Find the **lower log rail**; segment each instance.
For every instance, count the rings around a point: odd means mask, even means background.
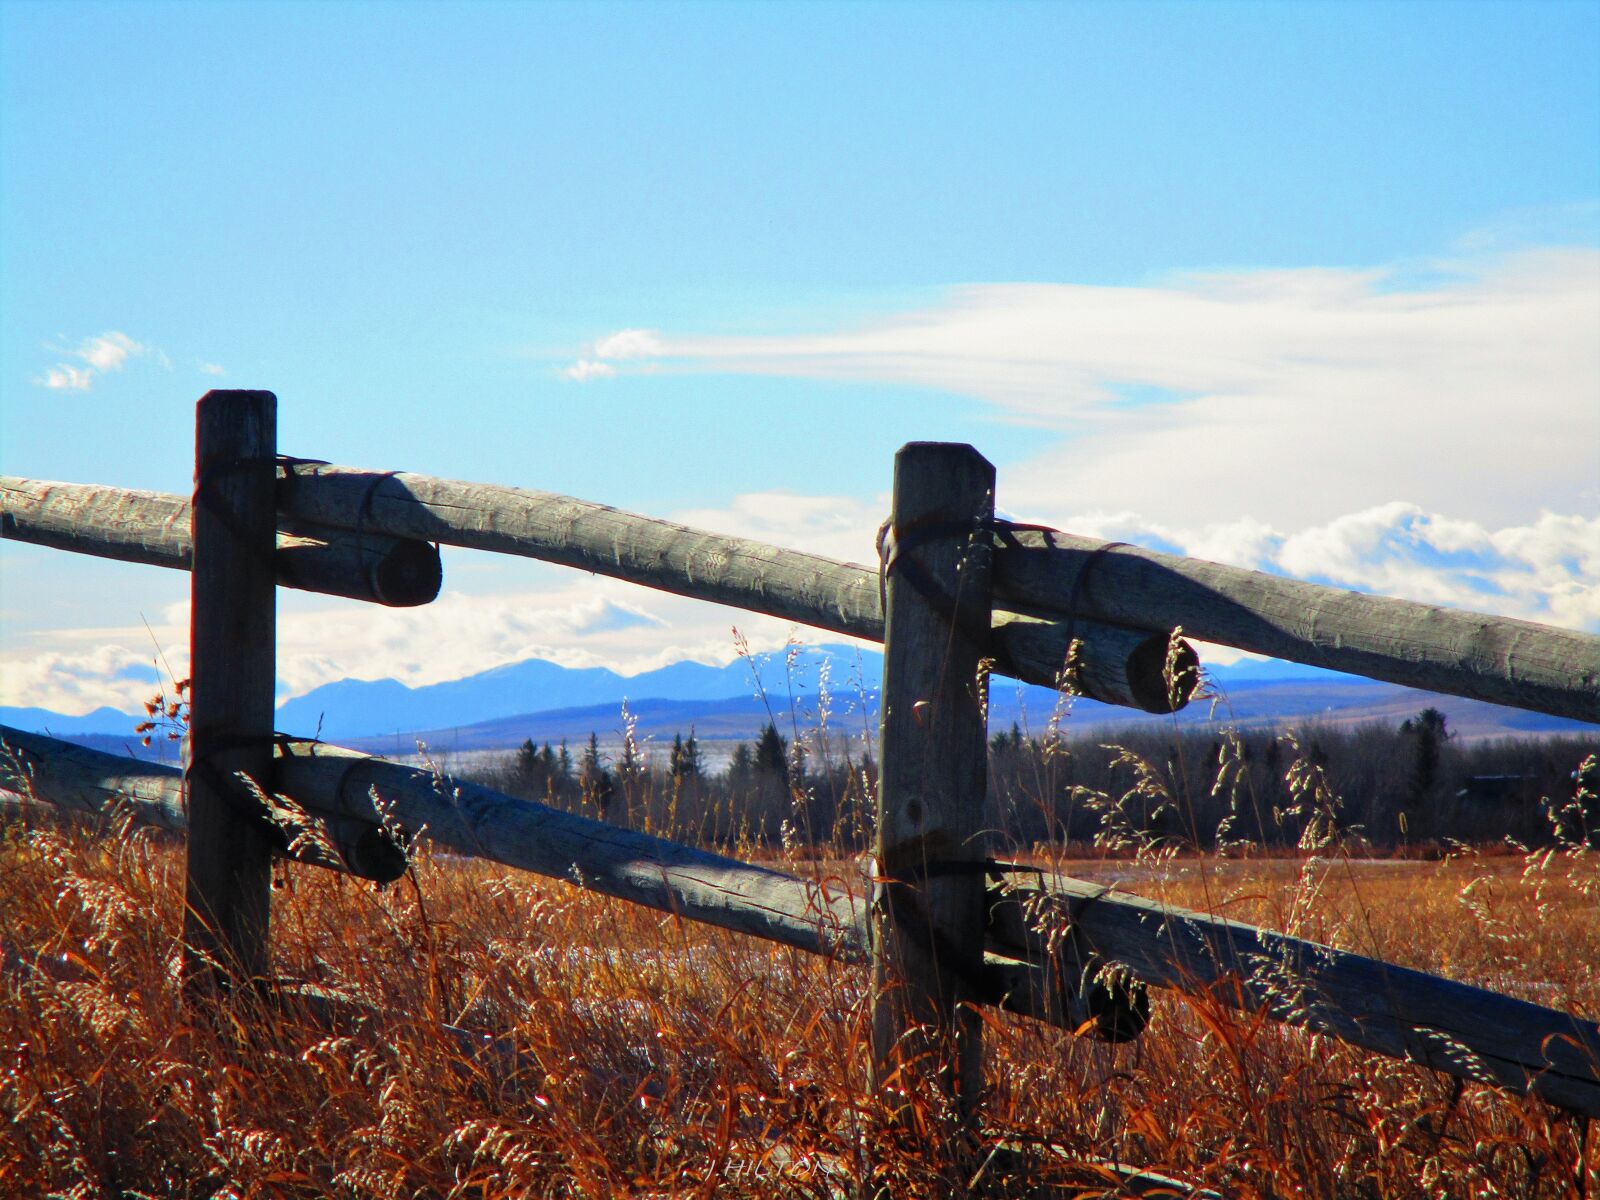
[[[1036,873],[1034,879],[1013,885],[991,909],[990,941],[1017,945],[1021,954],[1038,953],[1044,938],[1068,938],[1086,961],[1116,962],[1142,983],[1197,994],[1387,1056],[1413,1062],[1465,1080],[1493,1084],[1591,1116],[1600,1116],[1600,1025],[1576,1016],[1469,985],[1230,920],[1171,906],[1065,876]]]
[[[1593,1021],[1466,984],[1030,868],[997,863],[984,960],[984,999],[1011,1011],[1114,1041],[1138,1033],[1147,1012],[1139,992],[1114,983],[1121,972],[1141,984],[1198,994],[1391,1057],[1411,1061],[1452,1076],[1534,1096],[1588,1116],[1600,1116],[1600,1028]],[[375,826],[382,820],[425,835],[440,849],[542,874],[675,915],[852,963],[867,961],[866,915],[858,880],[810,881],[321,743],[286,741],[277,760],[277,788],[313,814]],[[92,814],[115,802],[131,802],[137,817],[168,828],[182,827],[177,772],[0,726],[0,787]]]
[[[290,857],[357,875],[362,861],[393,862],[383,850],[423,829],[437,849],[533,872],[693,921],[747,934],[854,965],[868,962],[868,938],[860,885],[842,878],[815,882],[498,793],[490,789],[323,744],[283,739],[275,755],[275,790],[306,818],[337,836],[338,856],[299,853]],[[184,828],[180,771],[0,726],[0,788],[91,816],[126,805],[134,818],[170,829]],[[1142,1028],[1148,1009],[1142,997],[1077,986],[1084,973],[1074,965],[1021,961],[1005,946],[987,953],[978,989],[986,1003],[1064,1027],[1122,1041]],[[293,837],[277,838],[280,853],[322,839]]]
[[[101,752],[49,737],[0,726],[0,807],[18,808],[6,795],[46,802],[68,813],[92,817],[126,815],[136,822],[173,832],[185,832],[188,823],[181,768]],[[403,874],[408,863],[402,836],[367,821],[321,812],[243,787],[237,794],[241,805],[258,816],[271,833],[275,851],[283,857],[378,882],[393,882]]]

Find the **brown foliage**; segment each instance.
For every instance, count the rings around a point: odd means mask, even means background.
[[[306,868],[281,868],[273,936],[278,975],[321,990],[239,1000],[216,1020],[183,1005],[176,979],[182,853],[145,832],[65,832],[11,825],[0,848],[0,928],[6,951],[0,998],[0,1190],[10,1194],[209,1196],[724,1196],[853,1194],[868,1162],[879,1163],[893,1195],[952,1195],[972,1168],[943,1154],[936,1098],[916,1096],[917,1129],[894,1128],[867,1088],[864,973],[478,863],[426,857],[389,889]],[[1050,1182],[1067,1195],[1115,1195],[1107,1162],[1133,1163],[1237,1196],[1568,1196],[1585,1152],[1590,1187],[1600,1180],[1600,1152],[1572,1119],[1546,1106],[1379,1058],[1207,1003],[1161,996],[1145,1037],[1127,1047],[1092,1044],[1025,1020],[987,1012],[988,1078],[984,1147],[1005,1146],[981,1172],[984,1195],[1021,1195]],[[1253,862],[1160,858],[1070,864],[1076,874],[1136,874],[1132,887],[1593,1015],[1600,1014],[1600,893],[1592,854],[1394,864],[1311,858]]]

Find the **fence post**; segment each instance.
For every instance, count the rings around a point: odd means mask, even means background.
[[[974,1119],[982,1085],[981,1023],[971,1003],[982,966],[986,846],[981,835],[986,779],[986,671],[981,667],[990,623],[990,544],[981,522],[993,515],[994,467],[965,444],[909,443],[896,456],[892,517],[882,548],[886,593],[886,629],[875,844],[876,880],[873,913],[873,1054],[875,1086],[902,1112],[916,1084],[932,1082],[952,1101],[962,1126]]]
[[[235,771],[266,785],[271,778],[275,675],[276,397],[266,391],[212,390],[198,401],[196,417],[196,468],[192,518],[190,750],[186,773],[189,813],[184,941],[186,982],[204,992],[264,979],[270,969],[270,843],[240,801]]]

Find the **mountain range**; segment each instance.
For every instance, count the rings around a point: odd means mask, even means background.
[[[692,728],[703,741],[749,740],[771,719],[783,730],[814,727],[823,713],[833,728],[853,733],[875,728],[882,653],[845,646],[819,646],[741,658],[721,667],[686,661],[628,677],[604,668],[569,668],[534,658],[461,678],[413,688],[392,679],[334,681],[280,704],[275,722],[280,731],[389,754],[410,753],[419,741],[442,750],[492,750],[514,747],[526,739],[580,741],[594,731],[604,743],[620,741],[625,720],[633,723],[636,738],[668,738]],[[1248,661],[1208,669],[1223,698],[1217,705],[1197,700],[1176,718],[1184,725],[1217,720],[1248,727],[1313,720],[1340,725],[1370,721],[1397,723],[1429,706],[1443,710],[1455,732],[1466,738],[1596,731],[1594,726],[1453,697],[1448,697],[1285,662]],[[0,723],[109,748],[138,748],[132,729],[143,716],[105,708],[75,718],[36,708],[0,708]],[[991,688],[990,727],[1003,730],[1014,723],[1036,733],[1063,709],[1051,690],[997,678]],[[1079,698],[1064,719],[1070,733],[1172,720]]]

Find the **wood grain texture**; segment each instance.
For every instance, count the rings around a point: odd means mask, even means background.
[[[1275,657],[1401,684],[1600,724],[1600,636],[1526,622],[1316,585],[1228,566],[1063,534],[1020,533],[995,552],[995,603],[1060,614],[1075,600],[1081,616],[1142,628],[1182,628],[1183,635]]]
[[[191,501],[176,494],[0,476],[0,537],[122,561],[186,570],[192,564]],[[438,548],[423,541],[305,526],[278,531],[274,567],[278,586],[401,607],[424,605],[437,597],[443,579]]]
[[[187,814],[182,791],[182,771],[178,768],[88,749],[65,741],[0,725],[0,788],[24,800],[30,798],[79,815],[98,818],[124,810],[138,822],[178,833],[187,829]]]
[[[221,992],[268,978],[270,971],[270,840],[230,795],[229,777],[240,771],[266,791],[271,791],[276,645],[275,510],[276,397],[268,391],[209,391],[196,408],[196,486],[192,517],[190,742],[192,758],[185,776],[189,808],[184,939],[186,980],[198,993]]]
[[[292,463],[285,468],[278,499],[284,514],[324,527],[371,530],[395,536],[540,559],[695,598],[767,614],[880,643],[885,635],[877,569],[654,519],[562,495],[496,485],[467,483],[405,472],[381,473],[316,463]],[[994,640],[995,671],[1028,682],[1056,688],[1072,640],[1080,639],[1083,694],[1108,703],[1173,712],[1161,672],[1169,639],[1166,630],[1112,628],[1096,621],[995,614],[996,627],[1020,623]]]
[[[985,881],[984,872],[947,868],[980,865],[988,858],[982,830],[987,764],[987,675],[982,666],[988,629],[990,542],[985,527],[993,512],[994,468],[969,445],[910,442],[896,454],[890,544],[895,548],[887,578],[887,606],[874,853],[877,891],[873,907],[873,1053],[877,1087],[908,1090],[911,1074],[935,1079],[955,1100],[962,1116],[974,1116],[982,1090],[982,1024],[971,1004],[983,956]]]

